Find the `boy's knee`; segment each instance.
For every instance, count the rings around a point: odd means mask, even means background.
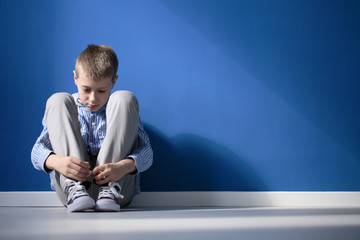
[[[110,95],[111,101],[114,101],[120,104],[126,106],[132,106],[138,109],[139,108],[138,103],[138,101],[136,97],[132,92],[126,91],[122,90],[124,91],[117,91]]]
[[[75,103],[72,96],[70,94],[66,93],[55,93],[48,99],[47,104],[47,108],[50,107],[56,107],[67,106],[71,106],[75,105]]]

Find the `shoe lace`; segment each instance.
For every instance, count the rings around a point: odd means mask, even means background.
[[[99,191],[100,193],[100,197],[103,198],[124,198],[124,197],[121,193],[120,195],[121,187],[118,183],[112,182],[111,182],[107,185],[109,186],[104,186],[100,187]]]
[[[65,179],[65,184],[68,185],[68,189],[66,191],[68,194],[68,199],[74,199],[78,197],[83,196],[86,191],[85,188],[80,181],[76,182],[72,180],[67,179],[66,181]]]

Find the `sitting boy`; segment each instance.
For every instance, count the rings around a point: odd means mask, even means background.
[[[97,211],[120,211],[120,207],[126,207],[140,190],[139,180],[139,173],[146,170],[152,165],[153,153],[148,136],[145,132],[139,116],[139,109],[138,102],[134,94],[127,91],[117,91],[110,94],[117,80],[118,59],[112,48],[104,45],[89,45],[78,57],[75,67],[74,80],[79,92],[71,95],[66,93],[56,93],[48,99],[43,120],[43,129],[32,150],[31,159],[35,168],[51,174],[51,184],[61,202],[67,207],[69,212],[93,209]]]

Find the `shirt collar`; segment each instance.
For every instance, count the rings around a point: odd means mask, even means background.
[[[79,94],[77,93],[73,93],[72,95],[77,106],[80,107],[85,108],[87,111],[92,112],[86,108],[86,106],[81,103],[80,103],[79,99],[80,101]],[[104,106],[103,106],[98,110],[94,112],[91,113],[94,113],[99,112],[105,110],[107,105],[107,101],[105,105],[104,103]]]

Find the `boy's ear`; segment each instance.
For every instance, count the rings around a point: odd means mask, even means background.
[[[76,85],[77,82],[76,71],[75,70],[73,71],[74,77],[74,81]]]
[[[114,87],[116,82],[118,78],[118,76],[117,74],[113,81],[112,88]]]

